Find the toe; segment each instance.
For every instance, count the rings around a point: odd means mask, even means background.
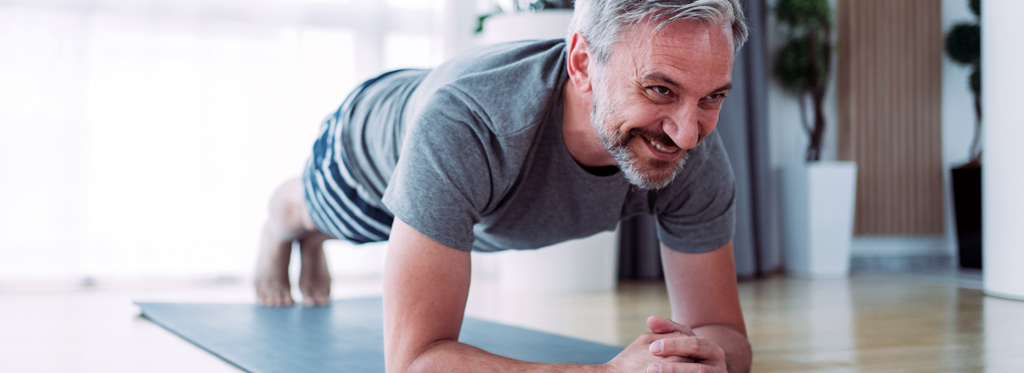
[[[272,296],[268,292],[257,289],[257,296],[259,306],[269,307],[273,306],[274,300]]]
[[[325,295],[311,295],[313,296],[304,297],[303,302],[304,305],[314,307],[326,306],[329,302],[329,297]]]
[[[285,292],[279,295],[279,301],[278,305],[281,306],[290,306],[294,304],[294,302],[289,292]]]
[[[290,306],[293,302],[289,293],[285,291],[275,291],[266,293],[259,296],[259,301],[262,306],[271,307],[275,307]]]

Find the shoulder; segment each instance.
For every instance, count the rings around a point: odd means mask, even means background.
[[[668,187],[656,192],[655,213],[659,221],[658,230],[659,238],[664,245],[678,251],[695,253],[711,251],[722,246],[731,239],[734,231],[735,213],[734,209],[736,185],[735,179],[730,162],[719,137],[713,132],[692,153],[680,175]]]
[[[668,188],[673,190],[693,192],[697,189],[703,189],[710,186],[719,186],[725,184],[732,185],[736,180],[728,156],[717,132],[712,132],[700,145],[692,150],[681,172]]]
[[[435,117],[440,116],[447,120],[475,121],[498,136],[512,135],[527,130],[544,120],[551,105],[556,104],[553,99],[560,96],[560,90],[565,81],[564,52],[564,42],[560,40],[548,40],[506,43],[484,46],[469,51],[432,70],[419,87],[411,100],[412,112],[411,118]]]

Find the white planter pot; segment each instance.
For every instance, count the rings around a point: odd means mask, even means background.
[[[585,238],[573,240],[550,246],[537,250],[498,252],[498,276],[502,288],[511,290],[535,293],[556,294],[591,292],[604,292],[614,290],[617,278],[618,230],[612,232],[604,232]]]
[[[787,273],[796,277],[825,278],[845,277],[849,274],[850,246],[852,237],[857,167],[854,162],[817,162],[795,165],[783,169],[782,176],[784,225],[785,262]]]

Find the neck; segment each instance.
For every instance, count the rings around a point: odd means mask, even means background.
[[[592,92],[585,93],[578,90],[571,80],[567,80],[564,87],[563,98],[563,122],[562,129],[564,142],[568,152],[577,163],[584,167],[596,167],[613,166],[617,164],[614,159],[604,146],[591,121],[591,111],[593,105]]]

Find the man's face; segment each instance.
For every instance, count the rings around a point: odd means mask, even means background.
[[[727,27],[707,26],[695,21],[682,20],[671,23],[654,34],[654,25],[645,23],[624,32],[605,65],[597,67],[593,81],[593,96],[594,106],[591,119],[602,141],[630,182],[645,189],[659,189],[668,185],[683,167],[689,151],[715,129],[724,95],[731,87],[731,73],[734,55],[731,29]]]

